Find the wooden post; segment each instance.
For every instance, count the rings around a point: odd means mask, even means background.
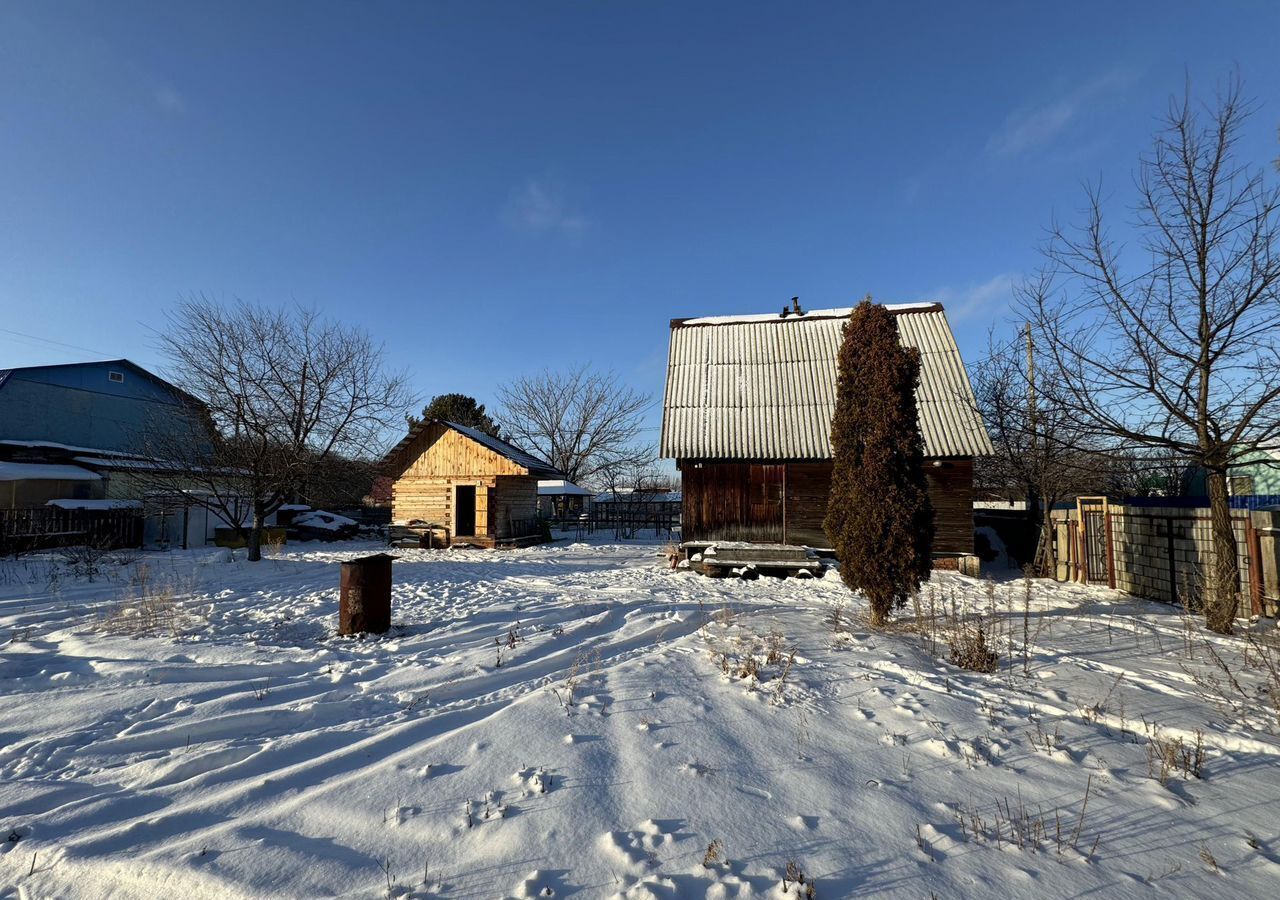
[[[1079,581],[1079,546],[1077,538],[1078,523],[1068,517],[1067,524],[1068,559],[1069,581]]]
[[[1104,523],[1104,537],[1106,542],[1108,587],[1112,589],[1116,589],[1116,580],[1113,537],[1111,514],[1108,506],[1104,505],[1103,519]]]
[[[1060,555],[1063,561],[1064,580],[1068,581],[1072,580],[1073,572],[1073,562],[1072,541],[1069,516],[1061,525],[1061,532],[1057,535],[1062,538],[1059,543]]]
[[[1089,583],[1088,556],[1087,526],[1082,515],[1077,530],[1079,576],[1078,580],[1083,583]]]
[[[782,465],[782,488],[781,492],[782,512],[782,544],[787,544],[787,533],[788,529],[787,508],[788,503],[787,492],[787,480],[788,464],[784,462]]]
[[[1249,590],[1252,615],[1259,616],[1263,614],[1263,585],[1261,567],[1261,549],[1259,536],[1257,530],[1252,523],[1251,516],[1245,519],[1245,532],[1249,569]],[[1250,515],[1246,510],[1246,516]]]

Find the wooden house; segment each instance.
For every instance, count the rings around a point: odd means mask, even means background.
[[[513,546],[539,542],[541,533],[537,513],[539,479],[565,478],[557,469],[514,445],[469,427],[433,419],[413,426],[406,437],[384,457],[383,470],[392,479],[391,492],[392,520],[395,525],[436,525],[448,544],[463,543],[484,547]]]
[[[833,465],[829,434],[835,405],[837,358],[850,308],[801,312],[672,320],[661,442],[662,456],[676,459],[683,481],[683,538],[687,541],[729,540],[831,547],[823,529]],[[973,553],[973,457],[992,453],[955,340],[940,304],[911,304],[886,307],[894,314],[901,342],[921,352],[921,378],[917,396],[930,496],[936,515],[935,556],[961,556]]]

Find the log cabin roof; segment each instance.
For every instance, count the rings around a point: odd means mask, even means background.
[[[394,470],[403,469],[406,462],[400,459],[404,452],[429,425],[437,424],[457,432],[505,458],[514,464],[526,470],[528,474],[540,478],[565,478],[564,474],[550,464],[539,459],[530,453],[510,443],[473,428],[444,420],[429,420],[419,422],[411,427],[407,435],[383,457],[382,468],[385,474],[399,474]]]
[[[835,406],[837,358],[851,307],[800,313],[672,319],[661,441],[661,456],[676,459],[810,460],[831,458],[830,428]],[[955,457],[991,454],[992,446],[977,410],[968,376],[941,303],[887,306],[894,314],[902,344],[920,350],[921,372],[917,395],[919,421],[927,457]]]

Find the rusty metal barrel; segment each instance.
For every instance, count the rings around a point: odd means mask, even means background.
[[[340,587],[339,634],[371,633],[382,634],[390,629],[391,609],[392,561],[399,557],[382,553],[346,561],[341,564]]]

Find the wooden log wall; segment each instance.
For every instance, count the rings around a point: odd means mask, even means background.
[[[514,521],[533,519],[537,517],[537,479],[531,476],[503,476],[497,478],[492,502],[490,506],[492,521],[492,532],[498,539],[512,536],[510,525]]]
[[[455,486],[460,485],[476,485],[476,499],[475,536],[491,535],[489,510],[491,494],[496,486],[496,478],[414,476],[405,475],[395,481],[392,490],[392,521],[403,524],[416,519],[448,527],[451,536],[455,535],[454,508]]]

